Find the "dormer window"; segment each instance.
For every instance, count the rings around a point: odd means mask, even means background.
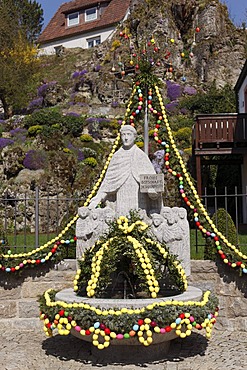
[[[92,21],[96,19],[97,19],[97,8],[95,7],[93,8],[92,8],[85,10],[85,19],[86,23],[88,21]]]
[[[75,12],[75,13],[68,14],[67,19],[67,25],[68,27],[78,25],[79,23],[79,12]]]

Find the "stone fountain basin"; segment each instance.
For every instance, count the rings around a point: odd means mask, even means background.
[[[196,287],[189,286],[186,292],[172,296],[170,295],[166,297],[151,298],[131,299],[117,299],[97,298],[93,298],[77,296],[73,289],[71,288],[64,289],[58,292],[55,297],[56,301],[63,301],[67,303],[86,303],[92,306],[97,307],[101,309],[120,309],[125,308],[134,309],[146,307],[146,306],[155,302],[172,301],[170,300],[181,301],[200,301],[202,296],[202,290]]]
[[[186,292],[172,296],[155,298],[155,299],[150,298],[140,299],[117,299],[93,298],[77,296],[73,289],[71,288],[64,289],[57,293],[55,297],[56,301],[63,301],[67,303],[86,303],[92,306],[97,307],[103,310],[115,309],[119,309],[126,308],[133,309],[142,308],[154,303],[154,301],[157,302],[169,301],[173,300],[178,301],[200,301],[202,296],[202,291],[198,288],[191,286],[189,286]],[[153,344],[156,344],[164,342],[169,341],[177,337],[174,331],[163,335],[154,333],[153,336]],[[87,336],[83,336],[78,332],[72,328],[71,334],[85,341],[92,341],[92,335]],[[137,338],[133,337],[128,339],[128,346],[129,345],[141,345]],[[110,344],[117,345],[126,345],[127,343],[125,340],[121,340],[113,339]]]

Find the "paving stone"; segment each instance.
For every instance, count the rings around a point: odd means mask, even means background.
[[[194,333],[185,339],[178,338],[172,341],[168,355],[161,360],[151,363],[131,363],[126,365],[122,363],[97,363],[92,356],[91,345],[80,340],[72,336],[61,336],[57,335],[51,338],[47,338],[42,331],[35,328],[25,331],[0,329],[0,370],[55,370],[90,370],[102,367],[107,370],[119,370],[123,368],[127,370],[136,370],[140,369],[155,370],[243,370],[247,368],[245,359],[246,355],[247,333],[238,331],[230,332],[214,330],[212,337],[208,342],[205,338],[203,334]]]

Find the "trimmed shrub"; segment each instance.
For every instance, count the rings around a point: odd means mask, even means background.
[[[80,140],[83,142],[92,142],[93,141],[93,137],[89,134],[83,134],[80,136]]]
[[[72,136],[77,137],[82,133],[84,124],[84,117],[81,117],[83,116],[72,114],[74,115],[69,115],[63,116],[62,121],[62,128],[61,126],[62,131],[65,135],[67,134],[71,134]]]
[[[96,159],[92,157],[90,157],[86,158],[83,162],[85,164],[91,167],[95,167],[97,165],[97,161]]]
[[[36,111],[29,115],[24,118],[24,126],[27,128],[38,125],[43,126],[45,125],[50,126],[60,123],[60,127],[63,121],[63,116],[57,109],[51,108],[47,108]]]
[[[32,126],[28,128],[28,132],[29,136],[35,136],[41,132],[42,132],[43,128],[41,125],[34,125],[36,126]]]

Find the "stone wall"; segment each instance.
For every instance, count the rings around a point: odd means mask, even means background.
[[[73,279],[76,269],[76,260],[65,261],[55,269],[45,271],[41,269],[32,271],[26,275],[20,276],[17,280],[16,276],[3,274],[0,279],[0,310],[1,314],[0,319],[0,327],[3,329],[25,329],[28,327],[40,327],[38,300],[38,298],[46,290],[50,288],[57,290],[68,288],[73,286]],[[247,330],[247,314],[246,310],[247,282],[247,276],[239,277],[237,272],[220,263],[216,263],[209,261],[198,261],[194,260],[190,262],[192,272],[189,278],[189,284],[200,288],[203,290],[210,290],[216,294],[219,298],[220,314],[216,324],[219,329],[228,330]]]

